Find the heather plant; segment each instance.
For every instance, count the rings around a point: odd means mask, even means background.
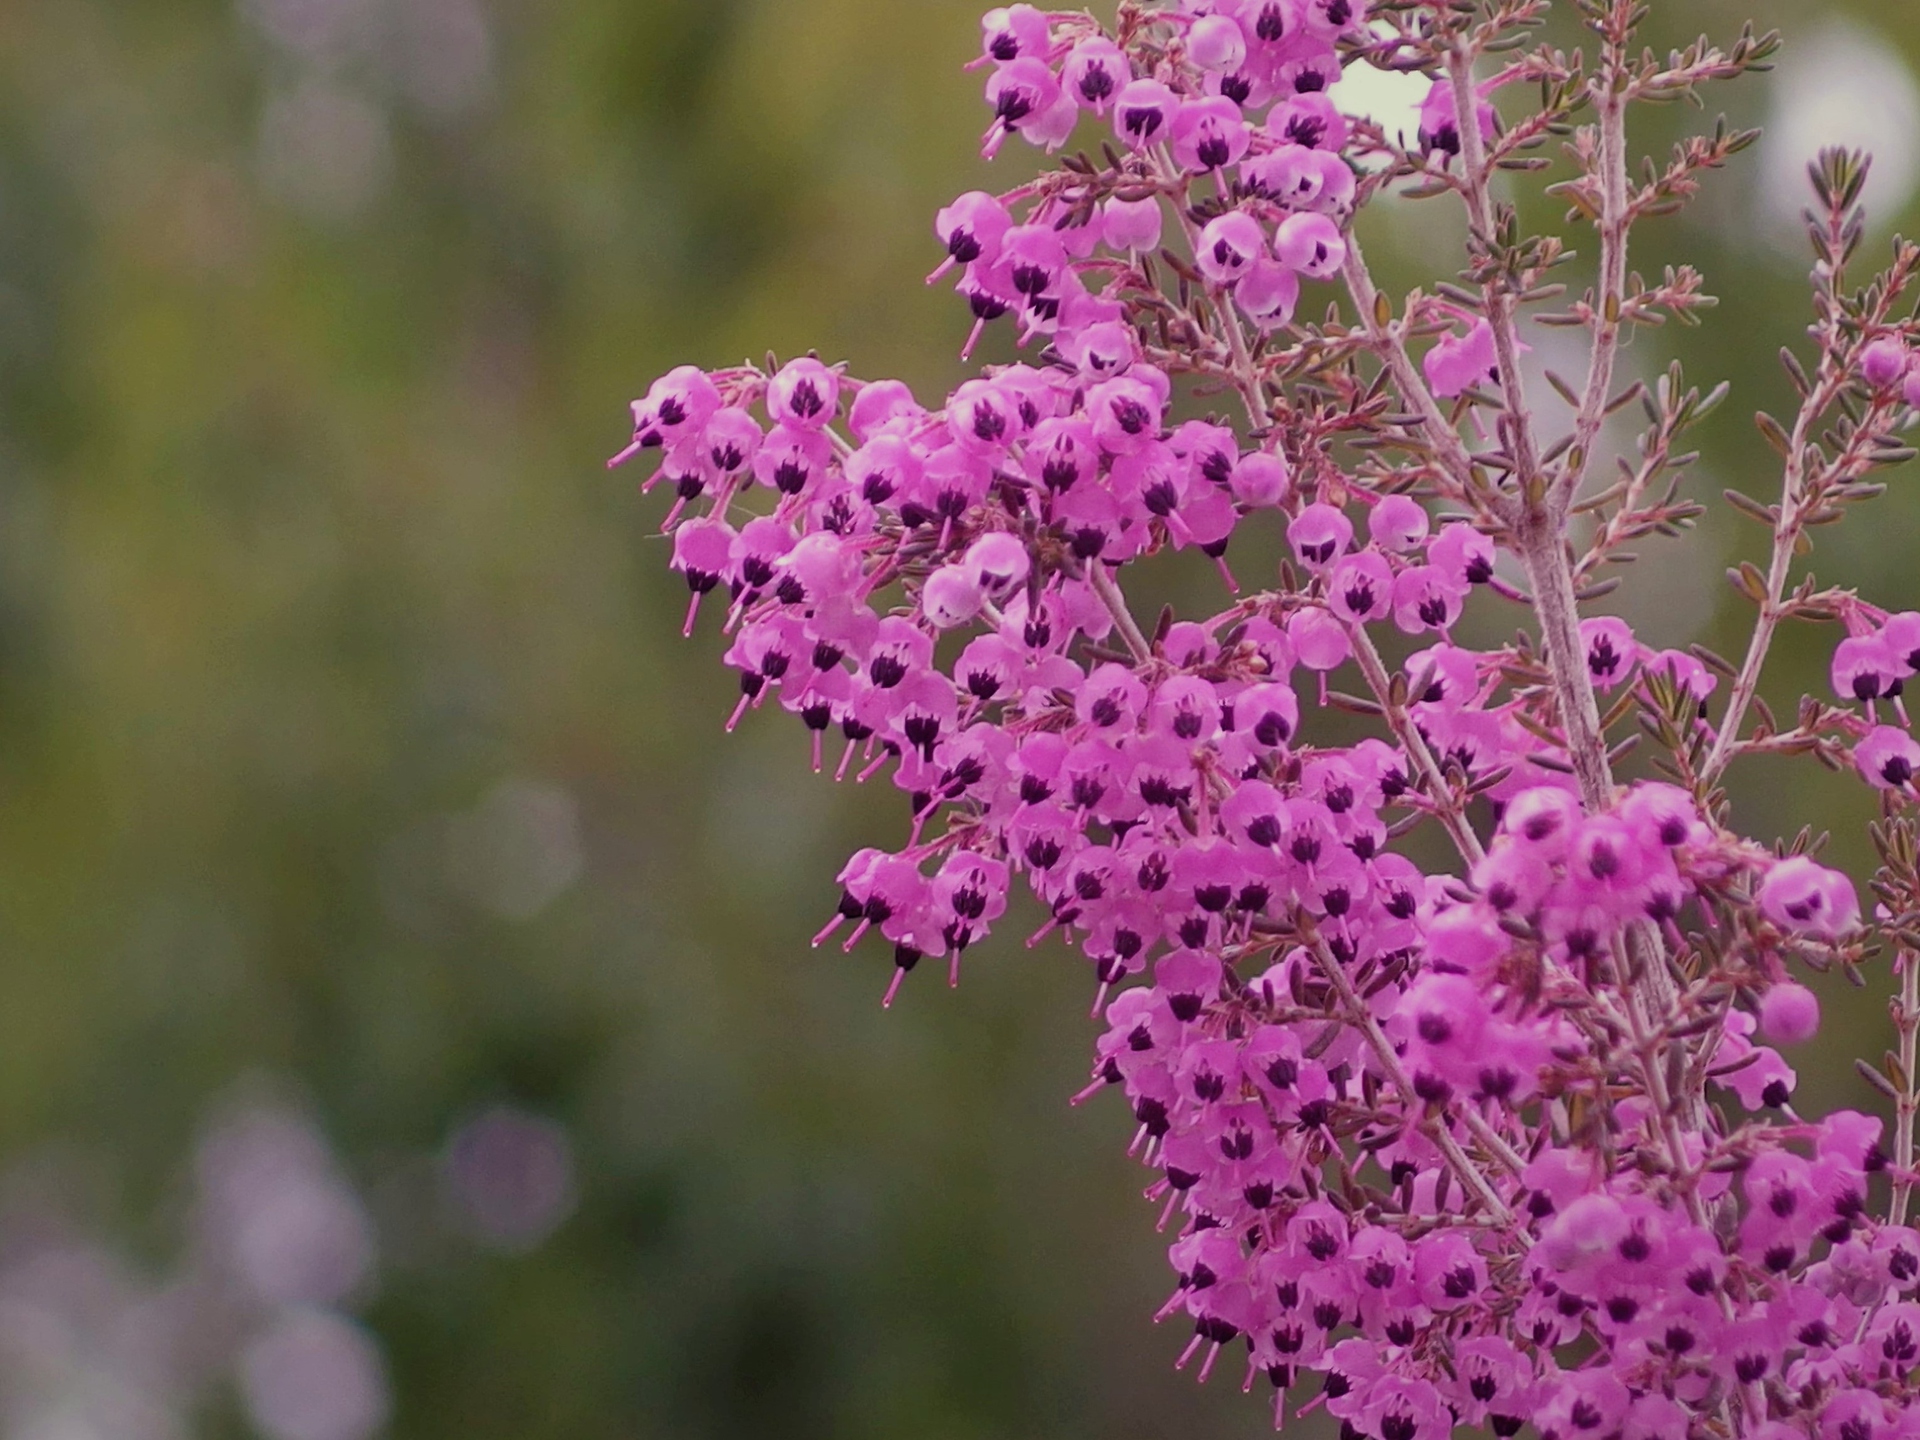
[[[1087,1093],[1124,1097],[1176,1279],[1160,1318],[1186,1317],[1203,1379],[1231,1346],[1284,1414],[1325,1407],[1352,1437],[1441,1440],[1457,1426],[1556,1439],[1703,1435],[1864,1440],[1920,1432],[1920,1235],[1910,1228],[1920,1008],[1920,757],[1901,694],[1920,666],[1920,613],[1891,613],[1806,569],[1816,532],[1875,495],[1920,402],[1912,292],[1920,249],[1897,239],[1885,270],[1856,279],[1866,158],[1834,151],[1811,166],[1812,325],[1781,357],[1800,407],[1756,422],[1781,459],[1777,491],[1726,499],[1771,536],[1767,556],[1729,573],[1756,613],[1744,656],[1651,648],[1593,604],[1629,577],[1636,553],[1693,525],[1688,434],[1726,398],[1667,367],[1652,384],[1628,377],[1620,352],[1712,304],[1695,270],[1637,275],[1628,252],[1635,226],[1678,210],[1755,136],[1718,124],[1647,160],[1631,146],[1628,115],[1766,67],[1778,40],[1751,32],[1659,56],[1641,46],[1634,0],[1575,0],[1585,51],[1540,42],[1546,1],[1123,0],[1113,22],[1016,4],[984,18],[988,156],[1016,137],[1063,159],[1002,194],[966,194],[938,214],[939,268],[983,328],[1008,325],[1029,361],[989,367],[937,406],[815,358],[663,377],[635,405],[630,457],[657,451],[675,567],[725,639],[742,688],[731,723],[777,704],[812,732],[816,768],[895,783],[911,816],[900,847],[856,853],[822,942],[885,941],[889,1004],[923,961],[958,974],[1023,883],[1091,968],[1100,1025]],[[1724,784],[1730,766],[1766,754],[1855,771],[1881,802],[1869,905],[1806,832],[1783,843],[1736,833]],[[1786,1056],[1820,1028],[1810,969],[1889,989],[1894,1048],[1859,1071],[1890,1115],[1800,1113]],[[1374,281],[1351,221],[1387,191],[1465,212],[1465,249],[1428,288],[1392,295]],[[1771,641],[1788,619],[1834,627],[1833,692],[1777,711],[1761,693]],[[1413,136],[1343,113],[1327,92],[1353,63],[1430,79]],[[1183,550],[1219,564],[1212,612],[1141,619],[1162,555]],[[1523,357],[1543,326],[1583,339],[1585,374],[1532,379]],[[1243,588],[1230,564],[1236,540],[1282,533],[1290,557]],[[1513,197],[1532,184],[1567,207],[1566,235],[1526,233]],[[1519,626],[1509,642],[1474,649],[1453,638],[1468,607]],[[1608,454],[1613,417],[1640,433]],[[1543,382],[1570,418],[1547,420]]]

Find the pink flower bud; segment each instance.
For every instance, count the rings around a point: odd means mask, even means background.
[[[927,578],[921,593],[921,608],[928,621],[939,629],[951,629],[972,619],[979,613],[984,598],[978,578],[961,565],[948,565],[942,567]]]
[[[1204,71],[1220,73],[1238,70],[1245,61],[1247,54],[1246,41],[1239,25],[1226,15],[1215,14],[1199,18],[1189,32],[1187,43],[1188,56]]]
[[[1283,457],[1272,452],[1256,451],[1242,457],[1234,467],[1230,481],[1231,490],[1241,502],[1250,506],[1265,507],[1277,505],[1285,498],[1291,473]]]
[[[1163,211],[1159,201],[1151,198],[1137,201],[1125,201],[1115,198],[1107,200],[1101,211],[1102,237],[1109,248],[1118,251],[1153,251],[1159,247],[1163,226]]]
[[[1761,1032],[1772,1043],[1786,1045],[1801,1044],[1812,1038],[1819,1030],[1820,1010],[1817,998],[1809,988],[1795,982],[1787,981],[1773,986],[1762,997],[1759,1010]]]
[[[1909,365],[1909,354],[1904,342],[1894,338],[1884,338],[1865,345],[1860,357],[1860,372],[1864,381],[1873,389],[1886,389],[1900,382],[1907,372]]]

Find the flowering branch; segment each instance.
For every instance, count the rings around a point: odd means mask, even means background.
[[[1726,395],[1665,378],[1616,390],[1625,336],[1708,308],[1702,276],[1679,265],[1651,284],[1629,268],[1633,225],[1674,211],[1754,137],[1718,124],[1637,172],[1627,113],[1766,66],[1773,35],[1655,55],[1633,48],[1642,9],[1630,0],[1575,0],[1598,60],[1532,42],[1546,0],[1443,6],[1411,0],[1122,0],[1114,23],[1014,4],[984,18],[989,156],[1015,136],[1052,152],[1092,124],[1111,136],[1005,193],[963,195],[935,219],[943,262],[980,335],[1005,319],[1030,362],[990,366],[931,409],[897,381],[860,382],[818,360],[663,376],[635,406],[631,457],[656,450],[693,630],[704,597],[725,589],[727,660],[741,676],[733,724],[774,703],[844,749],[835,775],[886,776],[910,799],[907,843],[851,857],[829,935],[889,942],[889,1005],[923,959],[944,959],[951,981],[1024,885],[1091,968],[1100,1022],[1090,1090],[1125,1095],[1178,1282],[1161,1314],[1187,1313],[1203,1379],[1230,1343],[1275,1387],[1275,1419],[1308,1376],[1351,1440],[1445,1440],[1462,1425],[1502,1437],[1881,1440],[1911,1426],[1920,1333],[1920,1236],[1909,1230],[1920,997],[1920,743],[1907,733],[1902,689],[1920,670],[1920,620],[1794,574],[1817,529],[1878,492],[1867,474],[1912,454],[1898,437],[1920,407],[1911,245],[1857,295],[1844,289],[1865,162],[1830,154],[1816,167],[1814,364],[1784,357],[1803,404],[1791,428],[1760,418],[1784,459],[1781,503],[1728,498],[1770,530],[1771,566],[1732,572],[1759,612],[1744,663],[1645,645],[1620,618],[1582,614],[1642,541],[1681,532],[1698,516],[1683,439]],[[1732,760],[1761,753],[1853,767],[1884,804],[1874,916],[1806,834],[1771,846],[1735,834],[1718,784]],[[1781,1050],[1816,1034],[1820,1007],[1796,966],[1860,977],[1880,945],[1900,954],[1895,1053],[1860,1072],[1895,1112],[1890,1162],[1869,1115],[1801,1116]],[[1397,187],[1403,204],[1453,196],[1469,221],[1463,268],[1399,299],[1382,292],[1351,230],[1356,210]],[[1594,286],[1558,313],[1563,238],[1525,232],[1495,182],[1550,171],[1557,136],[1569,170],[1544,187],[1599,236]],[[1832,704],[1804,696],[1784,727],[1759,692],[1772,635],[1787,617],[1840,625]],[[1341,113],[1326,94],[1348,62],[1427,76],[1416,145]],[[1574,418],[1556,440],[1534,415],[1520,361],[1533,323],[1583,329],[1591,343],[1581,388],[1547,373]],[[1139,625],[1136,562],[1174,550],[1217,564],[1227,595],[1214,609]],[[1638,398],[1648,425],[1617,481],[1585,494],[1604,424]],[[1243,595],[1227,559],[1239,535],[1285,535],[1277,588]],[[1454,640],[1467,608],[1520,603],[1532,632],[1482,651]],[[1447,832],[1457,869],[1424,868],[1400,842],[1430,817]],[[1170,419],[1187,394],[1236,394],[1245,422]],[[1322,283],[1344,293],[1313,320],[1302,303]],[[1539,102],[1507,116],[1493,102],[1526,85]],[[1890,1203],[1870,1204],[1872,1178],[1891,1165]],[[1412,652],[1389,665],[1388,625]]]

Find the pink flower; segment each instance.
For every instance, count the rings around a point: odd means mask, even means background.
[[[1257,221],[1242,211],[1231,211],[1212,220],[1201,231],[1196,259],[1200,271],[1209,280],[1217,284],[1228,284],[1240,278],[1265,251],[1265,237]]]
[[[1040,58],[1045,56],[1050,40],[1048,23],[1045,15],[1030,4],[1017,4],[1010,7],[998,7],[988,11],[982,21],[982,50],[984,57],[1005,65],[1024,56]]]
[[[1262,256],[1257,257],[1235,285],[1234,300],[1240,311],[1264,330],[1287,324],[1293,317],[1299,294],[1299,277],[1295,271]]]
[[[1216,171],[1235,163],[1247,152],[1251,138],[1238,106],[1222,96],[1184,102],[1176,114],[1173,127],[1173,154],[1182,168],[1191,172]]]
[[[1338,227],[1326,216],[1311,212],[1300,212],[1289,216],[1280,225],[1274,238],[1274,254],[1289,269],[1316,279],[1324,279],[1339,272],[1347,253],[1346,242]]]
[[[1452,83],[1446,77],[1435,80],[1422,104],[1418,125],[1419,140],[1423,150],[1436,151],[1448,156],[1459,155],[1461,148],[1456,102]],[[1476,98],[1475,113],[1483,138],[1492,138],[1497,126],[1497,118],[1491,104],[1483,98]]]
[[[961,196],[937,213],[935,231],[953,264],[968,265],[980,260],[990,266],[998,261],[1002,241],[1013,222],[1004,206],[996,197],[976,191]]]
[[[803,358],[791,362],[774,377],[768,386],[767,407],[773,422],[811,431],[820,430],[833,419],[838,409],[839,377],[816,359]]]
[[[1394,580],[1392,607],[1396,624],[1404,633],[1417,634],[1429,630],[1447,631],[1460,618],[1466,593],[1465,587],[1435,566],[1417,566],[1401,572]]]
[[[996,116],[985,146],[985,154],[991,159],[1008,130],[1019,134],[1031,143],[1053,150],[1066,140],[1078,118],[1078,108],[1072,97],[1063,92],[1054,73],[1041,59],[1019,58],[996,69],[986,86],[986,99]]]
[[[1426,540],[1431,525],[1426,509],[1412,498],[1404,495],[1391,495],[1384,498],[1373,508],[1368,517],[1369,536],[1380,548],[1398,553],[1414,550]]]
[[[1877,788],[1897,790],[1907,787],[1920,767],[1920,745],[1906,731],[1888,726],[1877,726],[1857,744],[1854,751],[1855,763],[1862,777]]]
[[[1131,81],[1131,69],[1125,54],[1111,41],[1102,36],[1080,42],[1069,54],[1063,70],[1063,84],[1078,104],[1099,114],[1105,114],[1115,98]]]
[[[1187,49],[1189,57],[1203,70],[1219,73],[1237,71],[1246,60],[1247,50],[1245,38],[1238,23],[1227,15],[1216,14],[1200,17],[1188,32]]]
[[[1898,694],[1908,671],[1903,658],[1895,654],[1880,635],[1849,637],[1836,647],[1831,666],[1831,679],[1834,690],[1843,700],[1869,703],[1880,698],[1890,698]]]
[[[1852,883],[1843,874],[1822,868],[1803,856],[1791,856],[1771,866],[1761,884],[1756,898],[1765,916],[1784,929],[1824,939],[1836,938],[1857,924],[1859,913],[1858,899]]]
[[[1290,470],[1283,456],[1267,451],[1253,451],[1241,457],[1233,466],[1229,483],[1235,497],[1244,504],[1256,507],[1271,507],[1281,504],[1289,489]]]
[[[1302,564],[1316,568],[1328,566],[1351,545],[1353,537],[1353,525],[1340,510],[1326,504],[1315,504],[1305,508],[1288,524],[1287,537],[1296,557]]]
[[[1580,622],[1580,633],[1588,667],[1593,683],[1602,689],[1610,689],[1624,681],[1632,673],[1639,651],[1631,629],[1616,617],[1599,617]]]
[[[1173,118],[1179,107],[1178,98],[1163,84],[1156,80],[1141,79],[1128,82],[1114,101],[1115,125],[1123,140],[1135,149],[1140,149],[1166,138],[1171,132]]]
[[[1445,398],[1456,397],[1494,375],[1497,367],[1494,339],[1490,323],[1482,317],[1472,324],[1464,335],[1442,337],[1422,358],[1422,368],[1428,383],[1436,395]]]

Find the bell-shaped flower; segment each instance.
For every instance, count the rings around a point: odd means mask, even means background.
[[[1335,559],[1346,552],[1353,540],[1353,526],[1341,510],[1331,505],[1317,503],[1306,507],[1288,522],[1287,539],[1298,561],[1309,568],[1320,569],[1331,566]]]
[[[1905,730],[1883,725],[1873,728],[1854,748],[1854,760],[1859,772],[1871,785],[1882,789],[1901,790],[1909,786],[1920,767],[1920,745]]]
[[[1091,420],[1094,439],[1101,449],[1110,454],[1136,454],[1159,437],[1162,418],[1162,397],[1144,380],[1129,375],[1103,382],[1088,392],[1085,411]]]
[[[1263,330],[1286,325],[1292,320],[1298,301],[1300,284],[1298,274],[1285,265],[1261,255],[1243,272],[1234,287],[1234,302],[1241,312]]]
[[[1002,65],[1024,57],[1045,57],[1050,43],[1049,25],[1046,16],[1032,5],[1024,3],[990,9],[982,19],[982,53],[984,57]]]
[[[1229,484],[1233,494],[1240,502],[1251,507],[1266,508],[1279,505],[1286,497],[1290,482],[1290,470],[1284,456],[1272,451],[1256,450],[1241,457],[1235,464],[1230,475]]]
[[[1326,216],[1315,212],[1300,212],[1289,216],[1277,229],[1273,244],[1274,253],[1283,266],[1312,278],[1323,279],[1338,273],[1346,258],[1346,242],[1337,225]]]
[[[1003,240],[1013,221],[1005,206],[997,197],[977,191],[962,195],[936,214],[935,231],[953,263],[966,266],[978,261],[991,265],[998,261]]]
[[[1167,86],[1156,80],[1140,79],[1127,82],[1114,101],[1114,124],[1123,141],[1138,151],[1168,138],[1171,132],[1173,119],[1181,102]]]
[[[1859,908],[1857,893],[1846,875],[1823,868],[1805,856],[1793,855],[1771,866],[1761,883],[1756,896],[1763,914],[1782,929],[1822,939],[1835,939],[1858,924]]]
[[[996,117],[983,150],[988,159],[997,153],[1001,139],[1010,131],[1019,134],[1033,144],[1050,149],[1064,143],[1078,117],[1078,105],[1062,89],[1052,70],[1040,58],[1022,57],[997,69],[986,85],[986,98]]]
[[[1254,262],[1265,254],[1266,244],[1264,233],[1256,220],[1245,212],[1235,210],[1214,218],[1201,230],[1195,259],[1202,274],[1215,284],[1231,284],[1247,272]]]
[[[1327,169],[1321,162],[1326,153],[1293,143],[1285,143],[1268,152],[1248,158],[1238,169],[1241,182],[1249,192],[1295,209],[1313,208],[1327,182]]]
[[[773,422],[811,431],[822,429],[833,419],[837,410],[839,391],[839,375],[816,359],[805,357],[788,363],[768,384],[767,409]]]
[[[1325,610],[1311,608],[1298,611],[1287,621],[1287,635],[1293,646],[1298,663],[1310,670],[1325,672],[1335,670],[1352,656],[1352,642],[1344,626]]]
[[[1417,500],[1405,495],[1389,495],[1381,499],[1368,514],[1368,532],[1375,545],[1382,549],[1396,553],[1404,553],[1415,549],[1426,541],[1430,527],[1430,519],[1425,509]]]
[[[1834,691],[1844,700],[1866,703],[1899,695],[1907,672],[1903,657],[1897,654],[1881,635],[1865,635],[1846,638],[1836,648],[1831,665],[1830,674]]]
[[[1266,130],[1280,143],[1315,150],[1338,152],[1346,145],[1351,129],[1350,123],[1325,94],[1317,93],[1299,93],[1276,106],[1267,119]]]
[[[1119,94],[1131,82],[1131,69],[1128,59],[1118,46],[1103,35],[1080,41],[1069,54],[1063,67],[1062,78],[1066,91],[1080,107],[1104,115]]]
[[[743,473],[751,464],[762,442],[763,433],[757,421],[744,410],[730,407],[718,411],[709,420],[700,439],[705,459],[717,479],[730,479]]]
[[[849,412],[849,427],[858,441],[864,444],[882,432],[912,424],[926,413],[915,399],[909,386],[899,380],[884,380],[869,383],[861,388]]]
[[[635,445],[641,449],[662,446],[670,450],[679,449],[691,439],[700,436],[721,407],[720,393],[706,374],[695,366],[678,367],[654,383],[645,399],[634,403]]]
[[[1343,557],[1333,568],[1327,580],[1328,603],[1335,613],[1352,622],[1364,623],[1383,618],[1390,613],[1393,599],[1393,576],[1387,561],[1375,551],[1365,551]]]
[[[1187,172],[1217,171],[1237,162],[1246,154],[1250,144],[1250,133],[1238,106],[1224,97],[1215,96],[1183,102],[1174,118],[1171,147],[1176,161]]]
[[[1450,156],[1459,154],[1462,147],[1458,121],[1458,113],[1453,86],[1447,77],[1435,80],[1420,108],[1418,124],[1418,137],[1423,151],[1440,153]],[[1476,121],[1483,139],[1492,138],[1497,126],[1497,118],[1493,107],[1484,97],[1476,96],[1474,106]]]
[[[830,442],[823,431],[782,421],[771,430],[755,454],[752,467],[757,481],[784,497],[805,495],[826,475],[832,458]]]
[[[1197,19],[1187,33],[1187,56],[1204,71],[1218,73],[1237,71],[1247,58],[1246,39],[1238,23],[1228,15],[1215,13]]]
[[[1428,546],[1428,561],[1467,585],[1484,584],[1493,577],[1494,549],[1491,540],[1467,523],[1457,521],[1442,527]]]
[[[1076,714],[1082,723],[1099,730],[1128,734],[1135,730],[1148,698],[1147,689],[1127,666],[1109,662],[1098,667],[1089,675],[1076,698]]]
[[[1633,671],[1639,651],[1632,631],[1625,622],[1614,616],[1589,618],[1580,623],[1580,638],[1589,673],[1594,684],[1601,689],[1611,689],[1627,679]]]
[[[1392,594],[1393,615],[1398,628],[1408,634],[1418,634],[1430,630],[1448,631],[1458,620],[1464,607],[1465,589],[1437,566],[1411,567],[1395,577]]]

